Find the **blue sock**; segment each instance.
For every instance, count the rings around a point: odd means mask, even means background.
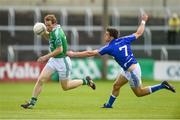
[[[116,98],[115,96],[111,95],[107,104],[106,105],[110,107],[112,107],[113,104]]]
[[[159,85],[150,86],[150,93],[152,93],[159,90],[164,88],[165,87],[161,84],[157,84]]]

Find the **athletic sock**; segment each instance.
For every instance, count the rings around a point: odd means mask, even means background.
[[[152,93],[159,90],[164,88],[165,87],[161,84],[157,84],[159,85],[150,86],[149,89],[151,94]]]
[[[112,106],[116,98],[114,95],[111,95],[109,98],[109,100],[107,104],[105,104],[109,107],[113,107]]]
[[[35,105],[37,101],[37,98],[33,97],[32,97],[30,101],[30,104]]]
[[[88,83],[86,79],[86,78],[81,79],[83,80],[83,85],[87,85]]]

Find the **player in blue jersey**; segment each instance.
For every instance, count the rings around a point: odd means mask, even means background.
[[[143,34],[145,27],[146,22],[148,19],[148,17],[145,13],[142,17],[141,23],[138,28],[136,32],[130,35],[123,37],[118,38],[118,32],[117,30],[109,27],[104,35],[104,39],[107,43],[106,45],[98,50],[87,51],[77,52],[70,51],[66,54],[71,57],[87,57],[107,54],[114,57],[115,61],[123,68],[123,72],[118,75],[113,85],[113,89],[109,99],[108,102],[103,105],[103,108],[112,108],[112,106],[116,98],[119,94],[120,90],[120,88],[128,82],[131,88],[135,95],[139,97],[147,95],[152,93],[161,89],[166,89],[175,92],[175,90],[167,81],[163,81],[163,82],[157,85],[145,87],[142,86],[141,79],[141,69],[139,64],[136,60],[131,50],[131,42],[135,41],[137,39]]]

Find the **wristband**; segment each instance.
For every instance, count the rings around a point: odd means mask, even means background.
[[[142,19],[141,24],[145,25],[146,22],[143,20]]]

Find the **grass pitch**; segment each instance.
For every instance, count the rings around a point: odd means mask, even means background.
[[[97,90],[93,91],[89,87],[85,86],[80,87],[76,89],[68,91],[63,91],[58,83],[46,83],[43,87],[43,91],[38,99],[37,106],[33,109],[23,109],[19,106],[31,97],[31,93],[35,83],[0,83],[0,119],[176,119],[180,118],[180,82],[170,82],[176,89],[177,93],[172,93],[166,90],[159,91],[148,96],[142,97],[136,97],[131,90],[128,84],[123,87],[121,91],[120,95],[115,102],[113,109],[106,109],[100,108],[108,99],[111,92],[112,85],[113,81],[96,81],[97,86]],[[152,85],[160,82],[154,81],[144,81],[143,85]]]

